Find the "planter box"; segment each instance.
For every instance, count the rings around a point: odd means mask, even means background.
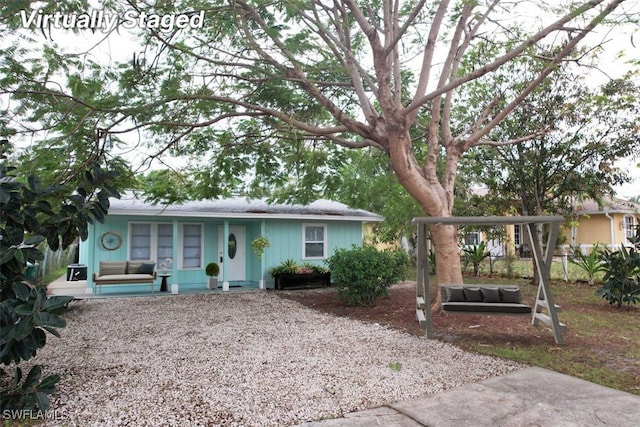
[[[285,288],[303,286],[330,286],[330,272],[326,273],[319,273],[297,274],[285,273],[274,276],[275,280],[275,289],[279,290]]]

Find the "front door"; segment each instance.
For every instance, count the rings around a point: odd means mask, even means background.
[[[228,236],[224,236],[224,227],[220,225],[218,230],[219,240],[218,250],[220,261],[223,257],[224,245],[227,245],[228,257],[221,266],[226,272],[226,281],[246,281],[246,231],[244,226],[230,225]],[[221,274],[221,280],[225,277]]]

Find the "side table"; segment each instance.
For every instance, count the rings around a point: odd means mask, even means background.
[[[169,291],[168,290],[168,283],[167,279],[173,275],[170,274],[158,274],[159,278],[160,276],[162,280],[161,281],[160,291],[163,292]]]

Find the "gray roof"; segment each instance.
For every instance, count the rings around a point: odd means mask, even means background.
[[[630,214],[632,215],[640,213],[640,204],[615,198],[604,197],[599,206],[597,201],[590,199],[576,204],[575,208],[575,212],[581,215],[588,215],[610,213],[615,213]]]
[[[148,202],[132,193],[126,193],[119,199],[110,199],[109,215],[143,215],[195,217],[230,218],[272,218],[295,219],[346,220],[369,222],[376,222],[383,221],[383,217],[368,211],[359,209],[353,209],[344,204],[328,200],[318,200],[308,205],[288,204],[271,204],[262,199],[250,199],[242,197],[236,197],[225,199],[190,201],[178,204],[168,205],[153,204]]]

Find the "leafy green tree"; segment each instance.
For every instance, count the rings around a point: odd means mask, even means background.
[[[412,218],[423,215],[423,211],[415,200],[407,193],[394,176],[387,156],[367,150],[357,150],[349,153],[350,157],[341,167],[338,174],[340,182],[335,191],[328,195],[350,206],[375,212],[385,217],[385,221],[375,226],[375,236],[381,242],[388,243],[393,242],[398,243],[402,237],[412,240],[415,233],[415,227],[411,222]]]
[[[469,170],[477,180],[488,187],[488,201],[501,210],[526,215],[560,214],[570,216],[575,215],[573,208],[575,201],[587,198],[599,199],[612,191],[613,186],[629,179],[628,173],[613,166],[617,159],[639,154],[640,141],[637,132],[640,103],[635,95],[639,88],[630,80],[613,80],[597,89],[589,88],[583,78],[570,70],[560,72],[540,86],[493,130],[492,139],[496,141],[527,139],[518,145],[504,145],[496,143],[494,147],[476,148],[468,159],[474,162]],[[511,74],[535,73],[535,59],[512,63],[503,70],[503,79],[509,79]],[[543,247],[543,229],[538,229],[532,243]],[[504,89],[493,86],[483,86],[476,92],[486,96],[483,91],[496,92]]]
[[[58,329],[66,326],[66,321],[60,315],[64,307],[73,298],[69,297],[47,297],[45,287],[36,283],[31,283],[25,275],[26,264],[44,260],[44,255],[37,247],[44,241],[53,249],[65,248],[78,238],[86,239],[88,224],[96,220],[102,222],[109,206],[109,197],[119,195],[111,186],[116,175],[105,171],[96,163],[89,165],[80,176],[71,181],[83,183],[72,191],[63,185],[45,186],[39,177],[32,175],[23,182],[15,174],[16,168],[6,163],[6,153],[12,150],[8,139],[2,138],[0,142],[0,236],[0,360],[3,365],[16,367],[12,375],[8,374],[4,369],[0,370],[0,410],[46,410],[49,406],[48,395],[53,392],[60,376],[53,374],[42,379],[42,368],[35,364],[24,377],[19,364],[36,356],[36,352],[46,344],[47,332],[59,337]]]
[[[497,141],[522,138],[528,140],[516,145],[504,145],[497,143],[493,146],[476,149],[470,159],[474,160],[472,172],[477,180],[488,187],[491,203],[499,205],[504,211],[516,207],[518,213],[526,215],[570,214],[573,200],[588,197],[596,199],[612,192],[613,185],[628,181],[628,172],[614,167],[614,162],[621,158],[639,154],[640,140],[637,134],[639,103],[636,94],[639,88],[630,80],[613,80],[598,89],[590,89],[582,77],[566,70],[548,80],[494,129],[493,139]],[[511,72],[520,73],[529,67],[525,64]]]
[[[1,89],[15,98],[15,107],[38,123],[51,106],[27,102],[31,94],[37,91],[39,100],[55,106],[61,99],[84,129],[103,129],[109,136],[127,130],[145,129],[145,142],[160,153],[189,156],[200,162],[203,189],[215,182],[231,181],[225,192],[250,180],[253,189],[294,187],[301,198],[318,187],[329,169],[325,167],[345,149],[375,148],[385,154],[398,181],[425,213],[434,216],[451,216],[454,206],[454,190],[461,156],[471,148],[485,143],[491,131],[568,59],[574,59],[575,49],[593,29],[610,19],[620,21],[635,17],[633,5],[616,15],[624,0],[567,1],[552,6],[532,1],[529,15],[540,17],[534,23],[521,20],[520,3],[493,1],[360,1],[347,0],[336,2],[287,0],[275,2],[252,0],[155,2],[105,1],[104,8],[120,15],[132,9],[160,14],[205,11],[206,17],[201,28],[164,30],[140,29],[143,45],[128,62],[100,68],[90,56],[70,57],[47,45],[47,55],[35,58],[19,48],[3,52]],[[541,58],[536,74],[510,83],[514,91],[500,93],[500,102],[487,98],[477,107],[481,115],[454,124],[453,106],[468,104],[459,92],[467,85],[494,72],[520,57],[538,55],[538,45],[548,40],[557,47],[552,54]],[[458,283],[462,280],[455,227],[434,227],[438,282]],[[462,61],[476,52],[473,47],[488,41],[492,48],[473,68],[461,68]],[[83,3],[72,1],[44,2],[44,9],[77,10]],[[59,87],[48,84],[49,62],[58,66],[53,71],[65,79]],[[33,31],[32,37],[55,34],[55,30]],[[15,17],[8,16],[7,25],[19,26]],[[5,18],[16,7],[4,7]],[[527,33],[518,29],[533,28]]]

